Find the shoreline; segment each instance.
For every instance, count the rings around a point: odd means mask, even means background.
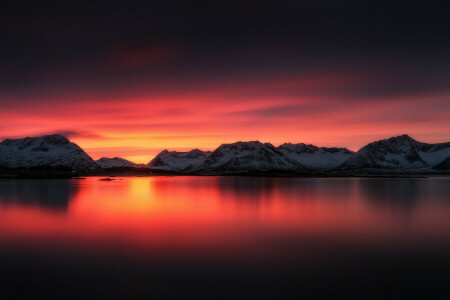
[[[149,173],[145,174],[133,173],[102,173],[98,174],[78,174],[71,176],[51,176],[27,175],[7,176],[9,175],[0,174],[0,180],[21,180],[34,179],[41,180],[50,179],[48,180],[57,179],[66,179],[81,180],[92,177],[104,178],[108,178],[112,179],[116,177],[235,177],[258,178],[302,178],[306,179],[311,178],[321,179],[342,178],[376,178],[383,179],[418,178],[443,177],[449,177],[450,173],[438,173],[416,174],[344,174],[328,175],[324,174],[310,175],[262,174],[246,174],[242,173],[224,174],[185,174],[163,173]]]
[[[446,177],[450,176],[450,171],[411,173],[413,172],[359,172],[350,173],[334,172],[310,172],[312,173],[290,171],[274,170],[261,171],[235,172],[200,173],[192,172],[181,172],[158,170],[153,170],[142,168],[120,168],[86,171],[75,171],[65,168],[20,168],[16,169],[0,169],[0,180],[17,179],[79,179],[83,177],[103,177],[107,178],[120,177],[143,177],[166,176],[170,177],[181,176],[189,176],[204,177],[211,176],[234,177],[255,177],[278,178],[417,178],[440,177]]]

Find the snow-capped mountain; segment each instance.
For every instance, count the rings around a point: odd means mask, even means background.
[[[125,167],[143,167],[146,165],[137,164],[128,160],[118,157],[109,158],[107,157],[103,157],[99,159],[96,162],[100,167],[105,168]]]
[[[426,172],[432,170],[432,167],[438,164],[450,155],[450,143],[430,144],[418,142],[407,135],[404,135],[378,141],[369,144],[363,147],[350,158],[335,169],[337,171],[350,171],[377,172],[381,171],[408,172],[412,171],[419,172]]]
[[[205,161],[200,168],[194,171],[201,173],[212,173],[217,174],[253,172],[278,171],[290,171],[299,172],[310,171],[308,168],[289,157],[269,143],[262,143],[258,141],[252,141],[250,142],[238,142],[230,144],[224,144],[218,147]]]
[[[93,170],[98,168],[98,164],[77,145],[71,142],[63,136],[55,134],[53,135],[47,135],[39,137],[28,137],[21,139],[6,139],[0,143],[0,165],[11,168],[28,167],[37,167],[42,166],[57,167],[61,166],[65,167],[69,167],[75,170]]]
[[[441,173],[450,171],[450,142],[435,144],[430,144],[418,142],[407,135],[398,136],[368,144],[355,153],[345,148],[328,148],[302,144],[285,144],[275,147],[269,143],[262,143],[258,141],[232,143],[222,145],[212,152],[195,149],[188,152],[181,152],[164,150],[155,157],[147,166],[137,164],[119,157],[109,158],[101,158],[96,162],[77,145],[71,142],[63,136],[55,134],[38,137],[29,137],[21,139],[7,139],[0,143],[0,168],[58,167],[67,167],[77,171],[93,171],[101,168],[128,167],[144,167],[155,170],[204,175],[209,174],[222,175],[240,173],[254,174],[258,173],[306,173],[335,174],[394,173],[423,173],[434,172]]]
[[[297,144],[285,143],[276,148],[286,155],[291,159],[299,163],[312,169],[319,170],[324,170],[331,169],[339,165],[351,157],[355,153],[345,148],[336,148],[318,147],[313,145],[309,145],[302,143]]]
[[[210,151],[203,151],[196,149],[194,149],[188,152],[181,152],[164,150],[157,155],[154,159],[149,162],[147,166],[151,169],[155,170],[159,170],[179,172],[189,172],[194,170],[200,167],[211,153]]]

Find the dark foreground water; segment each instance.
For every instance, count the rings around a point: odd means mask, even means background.
[[[0,180],[0,295],[5,299],[24,297],[34,299],[132,298],[207,297],[248,298],[252,296],[272,298],[338,298],[352,296],[364,298],[434,299],[450,297],[450,178],[369,179],[359,178],[327,179],[301,179],[222,177],[125,177],[106,182],[93,177],[83,180]]]

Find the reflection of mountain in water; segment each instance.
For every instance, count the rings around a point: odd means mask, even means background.
[[[312,178],[277,178],[255,177],[218,177],[217,186],[222,194],[232,196],[237,200],[241,201],[246,200],[258,201],[264,198],[268,199],[275,194],[282,197],[283,201],[299,201],[303,202],[334,201],[347,201],[352,187],[352,181],[347,179],[336,179],[332,180],[328,179]]]
[[[217,186],[222,195],[226,195],[233,196],[232,198],[238,201],[243,201],[248,200],[256,202],[262,200],[265,196],[269,197],[276,187],[276,181],[270,178],[258,177],[218,177]]]
[[[70,200],[76,193],[78,188],[67,180],[20,180],[18,181],[8,181],[0,182],[0,205],[24,205],[60,211],[66,211]]]
[[[435,202],[448,203],[448,194],[450,191],[448,185],[445,181],[440,182],[439,178],[428,179],[410,178],[401,178],[391,179],[361,179],[359,183],[361,198],[366,200],[370,203],[379,206],[388,207],[393,210],[407,212],[412,211],[419,204],[425,200]],[[433,194],[432,198],[428,197]]]
[[[420,204],[426,201],[440,202],[449,205],[448,196],[450,189],[445,179],[434,178],[430,179],[416,178],[378,178],[374,179],[364,178],[335,178],[331,179],[323,178],[288,178],[222,177],[217,177],[217,186],[224,198],[233,199],[240,201],[250,200],[256,202],[280,197],[284,201],[289,201],[317,203],[332,202],[348,203],[355,200],[382,207],[402,213],[410,213]],[[428,195],[435,195],[431,199]]]

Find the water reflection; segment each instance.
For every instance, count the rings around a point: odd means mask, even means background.
[[[217,188],[224,197],[230,196],[238,201],[260,201],[269,198],[277,190],[279,182],[273,179],[261,177],[252,178],[226,177],[217,177]]]
[[[423,203],[438,202],[442,205],[450,205],[449,197],[450,193],[450,186],[446,179],[438,178],[427,179],[419,178],[392,178],[390,179],[361,179],[358,185],[360,192],[360,198],[382,209],[396,210],[403,213],[408,214],[412,212]]]
[[[69,201],[77,194],[78,187],[67,180],[10,180],[0,182],[0,206],[30,206],[38,208],[47,209],[63,212],[67,212],[69,205]]]
[[[230,298],[242,298],[242,290],[251,295],[258,291],[266,297],[266,287],[273,288],[273,298],[280,298],[280,291],[288,291],[288,299],[295,290],[299,299],[305,296],[305,288],[317,287],[313,292],[325,292],[325,298],[333,298],[336,290],[360,288],[363,292],[376,290],[383,279],[398,291],[398,278],[402,279],[403,291],[415,286],[422,288],[424,283],[448,287],[447,279],[450,268],[450,178],[396,179],[335,178],[325,179],[222,177],[160,177],[118,178],[112,181],[101,181],[94,177],[84,180],[46,180],[0,181],[0,274],[6,274],[2,291],[8,286],[15,293],[35,282],[35,289],[30,291],[34,298],[46,288],[50,294],[57,290],[55,300],[81,294],[80,299],[95,295],[85,291],[93,290],[103,297],[126,293],[122,298],[128,298],[131,290],[146,299],[154,297],[156,289],[162,298],[179,286],[182,296],[189,287],[197,293],[212,286],[212,298],[217,295],[218,286],[224,291],[234,291]]]
[[[450,233],[449,178],[366,179],[362,178],[301,179],[295,178],[206,177],[159,177],[117,178],[113,181],[100,181],[94,177],[83,180],[13,180],[0,182],[0,244],[11,239],[27,243],[30,236],[65,246],[75,245],[97,251],[110,251],[114,249],[140,249],[144,252],[159,252],[184,251],[203,254],[217,248],[233,256],[245,245],[250,249],[271,249],[274,240],[297,245],[306,238],[322,239],[328,242],[334,239],[349,239],[388,243],[397,239],[411,244],[425,238],[430,239]],[[64,219],[48,214],[48,211],[64,212]]]

